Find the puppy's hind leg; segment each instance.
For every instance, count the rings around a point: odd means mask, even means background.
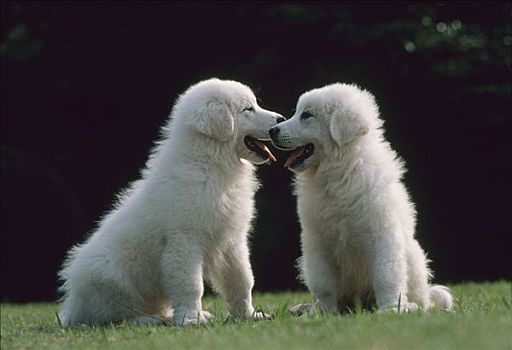
[[[428,267],[428,261],[423,250],[415,239],[411,239],[407,245],[406,251],[407,261],[408,293],[407,293],[409,301],[417,303],[422,309],[429,309],[431,306],[429,295],[429,281],[431,277],[431,273]]]
[[[66,298],[59,313],[59,319],[64,327],[73,326],[79,324],[97,325],[122,322],[124,320],[128,320],[138,315],[136,311],[125,303],[129,303],[129,298],[123,296],[119,293],[111,293],[99,290],[94,287],[89,288],[85,284],[84,290],[71,292]]]
[[[373,286],[378,307],[380,311],[384,311],[388,310],[395,311],[412,311],[418,308],[415,303],[409,303],[407,297],[407,270],[406,253],[403,241],[396,239],[392,232],[388,232],[378,236],[371,255],[373,258],[372,266],[373,272]]]
[[[423,250],[417,241],[413,239],[409,243],[407,250],[408,278],[408,299],[416,303],[425,310],[435,307],[439,307],[447,311],[453,309],[453,298],[448,288],[440,285],[430,285],[430,281],[432,274],[428,266],[428,260]]]

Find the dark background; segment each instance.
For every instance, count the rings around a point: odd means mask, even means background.
[[[136,177],[177,95],[197,81],[211,77],[236,79],[251,86],[266,107],[290,117],[298,96],[304,91],[337,81],[358,83],[375,94],[386,123],[386,136],[406,162],[409,170],[405,179],[419,210],[418,240],[429,253],[438,282],[452,283],[469,280],[511,279],[510,234],[512,162],[511,107],[511,2],[428,3],[398,2],[323,3],[319,2],[267,3],[235,2],[231,3],[83,2],[1,2],[1,301],[55,300],[56,273],[67,250],[89,233],[118,192]],[[299,254],[299,231],[289,173],[280,164],[258,169],[264,187],[257,195],[258,216],[252,241],[252,258],[257,290],[299,289],[294,263]]]

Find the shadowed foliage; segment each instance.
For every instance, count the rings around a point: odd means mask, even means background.
[[[438,281],[487,280],[512,277],[506,263],[510,248],[505,244],[510,207],[512,168],[510,128],[511,94],[511,2],[451,2],[447,3],[361,2],[234,3],[216,2],[1,2],[1,298],[10,301],[47,300],[55,299],[56,272],[69,246],[83,240],[119,190],[138,177],[138,173],[177,95],[199,80],[214,76],[242,81],[253,88],[265,107],[291,116],[298,95],[308,89],[337,81],[357,83],[374,93],[386,123],[386,135],[407,164],[406,183],[419,210],[418,239],[433,261]],[[277,165],[258,170],[264,187],[257,195],[258,217],[254,226],[252,257],[258,291],[299,288],[294,261],[300,255],[299,231],[289,173],[282,169],[283,154]]]

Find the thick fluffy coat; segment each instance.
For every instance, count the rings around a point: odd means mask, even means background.
[[[371,94],[353,85],[333,84],[304,93],[299,99],[294,116],[270,130],[273,142],[277,147],[293,151],[284,164],[297,174],[295,187],[298,200],[298,212],[302,228],[302,254],[300,265],[303,280],[315,297],[322,312],[346,312],[358,298],[366,306],[370,307],[376,302],[379,309],[410,310],[420,307],[426,309],[436,305],[449,310],[452,306],[452,298],[446,287],[430,285],[431,274],[425,254],[414,236],[416,211],[402,181],[403,163],[385,140],[377,106]]]
[[[136,181],[119,199],[113,210],[101,220],[97,229],[86,242],[72,250],[61,272],[63,301],[59,317],[65,327],[79,323],[96,324],[125,320],[138,323],[161,323],[173,315],[175,323],[181,325],[206,321],[211,315],[202,309],[203,279],[209,281],[213,287],[225,297],[231,313],[251,317],[263,317],[262,313],[254,313],[251,297],[253,277],[249,260],[248,234],[254,213],[254,194],[258,187],[252,164],[261,164],[274,157],[259,139],[268,139],[268,130],[283,117],[259,107],[251,90],[238,82],[210,79],[190,87],[179,99],[175,105],[168,123],[162,130],[162,139],[154,149],[140,180]]]

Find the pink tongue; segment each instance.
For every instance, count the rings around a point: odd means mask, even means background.
[[[289,157],[286,160],[284,164],[284,168],[288,168],[294,160],[301,156],[304,152],[305,150],[305,146],[301,147],[300,147],[293,151]]]
[[[254,140],[254,141],[258,146],[258,147],[264,151],[268,159],[269,159],[274,162],[276,162],[277,159],[275,157],[268,148],[265,144],[257,140]]]

